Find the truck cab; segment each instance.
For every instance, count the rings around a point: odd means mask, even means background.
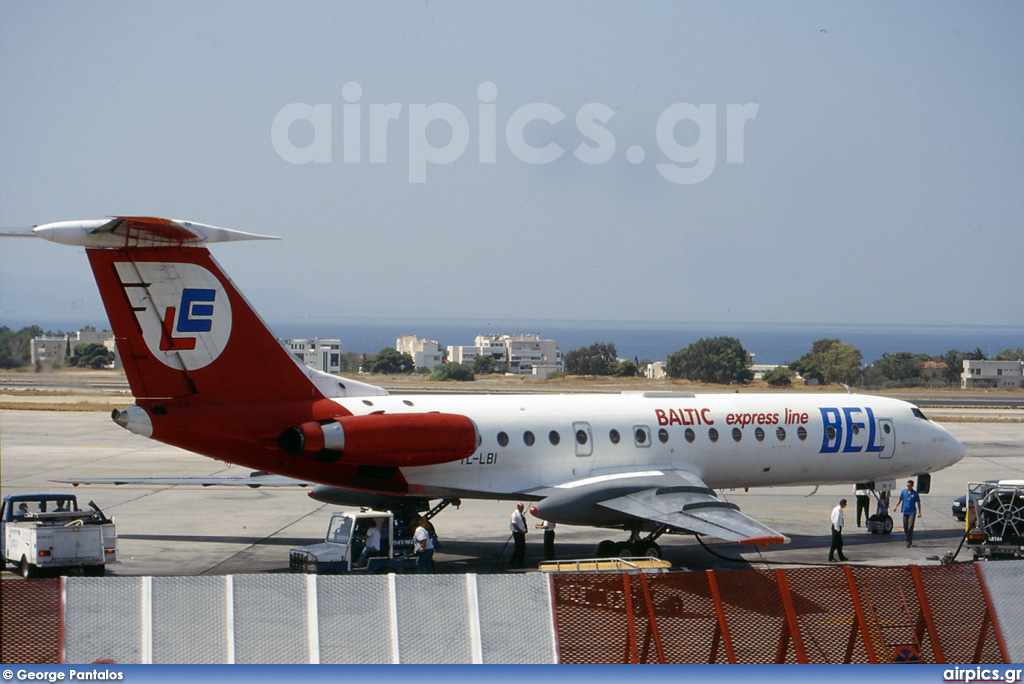
[[[413,566],[412,553],[412,529],[402,521],[396,522],[393,513],[374,511],[338,511],[333,513],[323,542],[290,550],[289,571],[318,574],[346,574],[352,572],[375,574],[396,573]],[[368,556],[363,564],[359,563],[372,527],[380,536],[380,551]]]

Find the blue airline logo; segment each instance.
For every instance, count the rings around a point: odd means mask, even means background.
[[[884,446],[878,433],[878,424],[870,407],[819,407],[823,422],[823,435],[820,453],[832,453],[881,452]],[[866,442],[864,437],[865,429],[867,435]]]
[[[177,324],[177,332],[184,333],[209,332],[212,328],[212,317],[214,309],[212,303],[215,299],[216,293],[214,289],[185,288],[182,293]],[[211,304],[205,304],[200,302],[211,302]]]

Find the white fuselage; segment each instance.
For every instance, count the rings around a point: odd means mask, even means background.
[[[441,411],[468,416],[475,424],[482,440],[474,455],[452,463],[403,469],[411,495],[497,498],[533,492],[584,479],[665,469],[690,471],[712,488],[833,484],[885,480],[931,472],[955,463],[963,457],[964,447],[943,428],[925,418],[912,404],[888,398],[853,394],[699,394],[640,392],[619,394],[527,395],[394,395],[336,400],[355,414]]]

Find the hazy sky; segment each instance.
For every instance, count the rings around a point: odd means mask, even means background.
[[[267,319],[336,321],[347,317],[835,323],[1022,324],[1024,305],[1024,3],[601,3],[363,2],[29,3],[1,0],[0,10],[0,227],[120,215],[165,216],[283,237],[281,242],[214,245],[214,255]],[[0,322],[102,311],[82,250],[34,240],[0,242]]]

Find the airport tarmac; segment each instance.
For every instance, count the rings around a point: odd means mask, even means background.
[[[3,493],[74,492],[83,506],[92,499],[117,522],[121,562],[108,568],[108,575],[208,575],[287,572],[289,548],[318,541],[325,532],[332,507],[307,498],[304,488],[227,488],[119,486],[70,487],[51,483],[56,478],[243,474],[247,471],[134,435],[114,425],[106,411],[46,411],[5,409],[0,414],[0,489]],[[769,567],[826,564],[830,539],[829,514],[840,498],[849,498],[846,552],[853,564],[874,565],[936,564],[945,551],[955,550],[963,535],[963,524],[953,520],[950,502],[965,492],[965,482],[998,478],[1024,478],[1024,422],[943,422],[968,448],[965,460],[933,476],[931,493],[923,496],[923,515],[918,519],[914,547],[907,548],[898,524],[891,536],[873,535],[855,526],[855,504],[851,486],[766,488],[749,491],[726,490],[721,493],[748,514],[791,537],[792,543],[765,550],[708,540],[709,553],[693,537],[664,536],[659,540],[665,557],[678,569]],[[510,552],[508,521],[515,502],[465,501],[458,511],[452,506],[433,520],[443,545],[435,557],[438,573],[505,572]],[[601,539],[625,539],[622,531],[558,526],[555,550],[559,558],[590,558]],[[542,558],[541,531],[530,528],[527,563],[537,564]],[[947,408],[932,410],[959,419],[971,415],[970,410]],[[969,561],[971,554],[964,548],[957,560]],[[14,573],[4,572],[4,580],[15,578]]]

